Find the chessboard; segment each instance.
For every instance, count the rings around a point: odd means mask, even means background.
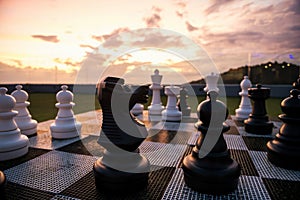
[[[250,134],[244,131],[243,123],[236,121],[232,115],[225,122],[232,127],[229,131],[223,134],[232,158],[240,164],[241,170],[238,187],[235,191],[226,195],[212,195],[199,193],[187,187],[184,181],[184,175],[181,167],[183,159],[186,155],[190,154],[200,133],[195,130],[194,125],[198,119],[196,113],[192,113],[190,117],[184,117],[180,123],[161,121],[160,117],[149,117],[147,111],[137,117],[146,124],[149,135],[139,148],[141,153],[150,160],[151,166],[148,186],[143,190],[120,196],[117,191],[113,194],[102,193],[96,189],[93,172],[93,164],[102,154],[104,150],[97,142],[101,127],[101,109],[76,115],[76,120],[82,123],[81,137],[63,140],[55,140],[51,138],[49,127],[53,120],[38,123],[38,131],[36,135],[29,137],[30,143],[29,153],[24,156],[13,160],[0,162],[0,168],[5,174],[7,178],[6,192],[5,197],[0,199],[51,199],[55,200],[99,199],[261,199],[271,199],[275,200],[290,199],[300,199],[300,171],[287,170],[273,165],[267,160],[266,144],[279,130],[282,122],[274,121],[273,135],[262,135]]]

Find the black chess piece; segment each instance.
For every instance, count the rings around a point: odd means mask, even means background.
[[[262,84],[258,84],[257,83],[256,88],[249,88],[248,90],[248,94],[249,98],[253,101],[252,113],[250,114],[248,119],[244,120],[245,130],[246,132],[250,133],[263,135],[272,134],[273,124],[273,123],[269,121],[269,117],[268,119],[265,103],[265,100],[269,98],[270,96],[270,88],[266,88],[261,85]]]
[[[143,188],[147,185],[150,165],[148,160],[139,153],[138,147],[144,140],[148,134],[144,124],[131,114],[130,111],[136,103],[147,103],[149,86],[142,86],[133,91],[126,85],[124,83],[124,79],[113,77],[107,77],[105,80],[101,81],[98,87],[98,99],[102,108],[102,128],[98,142],[101,145],[105,148],[104,156],[96,161],[93,167],[96,186],[98,190],[110,192],[131,192]]]
[[[188,106],[187,101],[187,90],[185,88],[181,88],[178,103],[177,101],[178,110],[182,112],[182,116],[190,116],[191,110],[192,109]]]
[[[0,173],[0,198],[2,196],[6,196],[4,194],[5,192],[6,178],[3,172],[1,170]]]
[[[280,132],[276,134],[275,138],[267,143],[267,156],[270,162],[277,166],[282,167],[287,169],[291,169],[300,170],[300,162],[299,164],[300,156],[300,101],[299,97],[300,93],[300,90],[293,89],[290,93],[290,97],[284,99],[281,103],[281,108],[284,114],[279,115],[278,117],[283,123],[279,131]]]
[[[293,86],[293,89],[296,89],[300,90],[300,76],[299,74],[299,78],[294,82],[292,86]]]
[[[198,111],[199,122],[194,125],[201,133],[194,148],[193,147],[192,153],[184,158],[182,167],[184,174],[185,183],[191,188],[202,193],[215,194],[225,194],[234,191],[237,187],[240,174],[240,165],[235,160],[231,159],[229,150],[228,149],[223,134],[231,128],[224,122],[228,116],[228,110],[225,104],[217,99],[218,93],[215,91],[209,91],[208,96],[209,98],[199,104]]]

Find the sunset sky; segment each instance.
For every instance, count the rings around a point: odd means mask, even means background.
[[[124,77],[133,83],[149,83],[151,75],[156,67],[160,69],[164,83],[180,83],[199,79],[210,71],[219,72],[249,64],[251,65],[268,61],[289,62],[300,65],[300,0],[266,0],[262,1],[254,0],[193,0],[189,1],[177,0],[153,0],[149,1],[133,0],[129,1],[121,0],[71,0],[0,0],[0,83],[95,83],[100,76],[112,75]]]

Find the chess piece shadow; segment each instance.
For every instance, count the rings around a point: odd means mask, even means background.
[[[216,99],[218,94],[216,91],[208,91],[208,99],[200,103],[198,107],[198,113],[199,121],[194,125],[201,133],[194,148],[193,148],[192,153],[184,158],[182,167],[184,174],[185,183],[191,188],[202,193],[213,194],[224,194],[232,192],[237,188],[239,178],[241,169],[239,164],[235,160],[231,159],[229,150],[228,149],[223,134],[231,128],[224,122],[228,116],[228,110],[225,105],[225,104]]]
[[[134,91],[124,84],[124,79],[113,77],[107,77],[98,84],[98,99],[102,109],[103,120],[102,123],[102,128],[98,142],[101,145],[106,149],[103,156],[95,162],[93,168],[96,186],[99,191],[106,192],[116,192],[125,193],[132,192],[144,188],[148,183],[148,177],[150,169],[149,161],[143,156],[139,152],[138,148],[148,135],[148,133],[143,122],[139,121],[130,111],[136,103],[147,103],[149,86],[141,86]]]
[[[273,123],[269,121],[269,117],[268,119],[265,103],[265,100],[270,97],[270,89],[268,88],[262,87],[262,85],[258,84],[257,83],[256,88],[249,88],[248,91],[249,98],[254,101],[253,106],[252,113],[250,114],[248,119],[244,120],[245,130],[246,132],[254,134],[258,134],[263,135],[272,134],[273,127]]]
[[[270,162],[280,167],[288,169],[300,170],[300,166],[299,162],[300,158],[300,101],[299,97],[300,93],[300,90],[293,89],[290,93],[290,97],[284,99],[281,103],[281,108],[284,114],[279,115],[278,117],[283,123],[279,131],[280,132],[276,134],[275,138],[267,143],[267,156]]]

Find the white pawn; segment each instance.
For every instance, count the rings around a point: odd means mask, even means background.
[[[27,136],[23,135],[17,125],[13,118],[19,113],[16,111],[12,110],[16,103],[15,98],[10,95],[6,94],[8,88],[2,87],[0,89],[0,161],[8,160],[20,157],[24,155],[28,152],[29,141]]]
[[[151,75],[152,84],[150,87],[150,88],[152,91],[152,100],[151,104],[148,108],[150,116],[151,115],[161,115],[161,113],[164,108],[164,106],[162,106],[161,100],[160,91],[162,88],[161,83],[162,79],[162,75],[159,74],[159,70],[157,68],[154,72],[154,75]]]
[[[205,86],[204,90],[207,94],[208,91],[214,91],[219,92],[219,88],[217,87],[217,83],[219,78],[219,74],[211,72],[211,74],[210,74],[205,77],[206,87]]]
[[[62,91],[60,91],[56,94],[56,98],[58,102],[54,105],[58,108],[58,113],[54,123],[51,124],[50,127],[52,138],[57,139],[66,139],[76,137],[80,135],[81,129],[81,125],[80,123],[76,121],[72,108],[74,107],[75,103],[71,102],[73,101],[73,94],[68,90],[66,85],[61,85]]]
[[[139,115],[143,114],[144,106],[144,105],[140,103],[136,103],[132,109],[131,108],[131,113],[136,116]]]
[[[168,97],[166,108],[166,109],[162,111],[162,120],[165,121],[172,121],[176,122],[181,121],[182,116],[182,112],[180,111],[179,110],[177,105],[177,96],[179,95],[180,91],[180,87],[174,86],[173,85],[165,87],[165,93]]]
[[[244,76],[244,79],[241,81],[240,86],[242,90],[239,94],[241,97],[241,101],[238,109],[235,110],[236,115],[235,115],[237,120],[242,121],[248,118],[250,113],[252,112],[252,108],[250,99],[248,96],[248,89],[252,86],[251,82],[248,78],[248,76]]]
[[[32,120],[31,116],[27,108],[30,104],[27,100],[28,100],[28,94],[26,91],[22,90],[21,91],[22,87],[21,85],[17,85],[16,88],[17,90],[13,91],[11,95],[15,98],[16,102],[16,104],[14,108],[17,112],[18,110],[18,114],[14,119],[17,124],[18,128],[20,129],[22,134],[27,135],[32,135],[36,133],[37,133],[37,122],[36,120]]]

